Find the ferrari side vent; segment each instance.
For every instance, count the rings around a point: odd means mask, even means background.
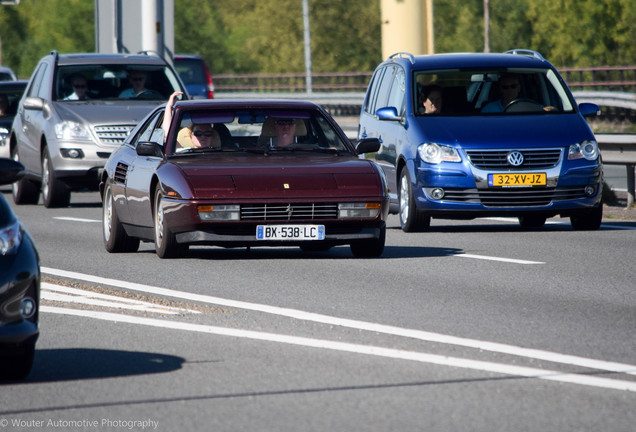
[[[125,184],[126,180],[126,177],[128,169],[128,165],[120,162],[116,166],[114,178],[114,182],[117,183]]]

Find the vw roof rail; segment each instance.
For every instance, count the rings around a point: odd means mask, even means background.
[[[525,49],[512,49],[514,50],[509,50],[505,52],[506,54],[521,55],[531,56],[543,61],[547,61],[546,60],[539,52],[533,50]]]
[[[408,58],[409,60],[412,64],[415,63],[415,59],[413,54],[406,52],[398,52],[389,56],[388,59],[399,58]]]

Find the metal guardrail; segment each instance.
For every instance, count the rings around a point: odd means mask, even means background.
[[[627,189],[627,207],[631,207],[635,203],[636,185],[635,179],[636,161],[636,134],[595,134],[604,164],[626,165]]]

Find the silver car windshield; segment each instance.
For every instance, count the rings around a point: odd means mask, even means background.
[[[180,90],[179,82],[175,75],[170,68],[163,66],[133,65],[114,65],[104,64],[102,65],[60,66],[57,72],[53,98],[58,101],[99,100],[108,99],[143,99],[165,101],[175,91]]]
[[[417,115],[482,115],[537,114],[573,112],[574,106],[568,92],[559,78],[552,69],[524,68],[508,68],[494,70],[476,69],[428,70],[415,72],[412,98],[413,112]]]

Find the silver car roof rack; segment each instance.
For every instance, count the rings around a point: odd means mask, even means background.
[[[415,63],[415,59],[413,54],[406,52],[398,52],[389,56],[388,59],[399,58],[408,58],[412,64]]]
[[[504,53],[508,54],[519,55],[524,55],[533,57],[543,61],[547,60],[538,52],[533,50],[525,49],[512,49],[514,50],[509,50]]]

